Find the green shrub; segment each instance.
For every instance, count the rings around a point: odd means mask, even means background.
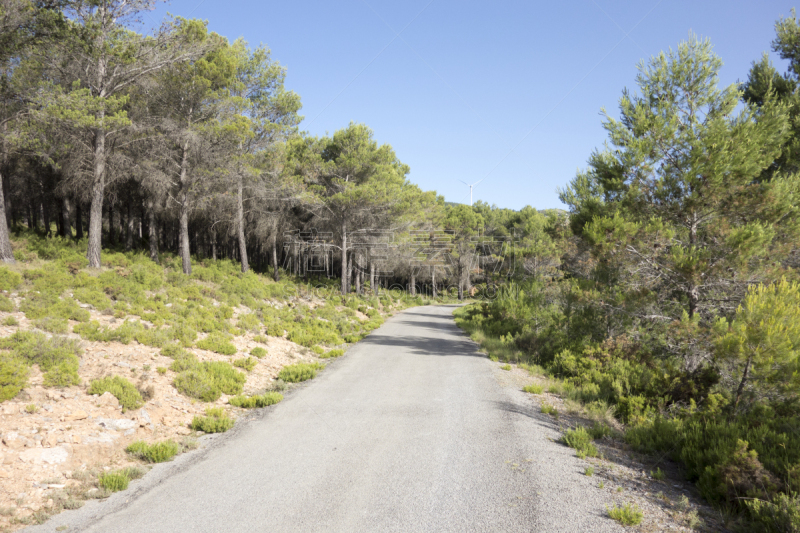
[[[261,322],[258,317],[258,316],[252,313],[240,315],[237,321],[237,327],[243,330],[248,331],[255,332],[259,331],[261,326]]]
[[[601,439],[612,434],[612,428],[602,423],[595,422],[592,428],[589,428],[588,431],[592,439],[596,440]]]
[[[196,347],[202,349],[211,351],[225,355],[232,355],[237,352],[236,348],[230,341],[230,337],[224,335],[217,332],[212,332],[204,339],[196,343]]]
[[[542,403],[541,406],[541,411],[542,413],[550,415],[556,418],[558,418],[558,412],[556,408],[552,405],[547,403]]]
[[[18,326],[19,324],[18,320],[15,317],[11,316],[7,316],[2,323],[5,326]]]
[[[92,306],[96,309],[100,311],[111,308],[112,304],[111,300],[100,290],[96,289],[83,287],[84,288],[78,288],[73,291],[74,298],[81,302]]]
[[[10,354],[0,354],[0,402],[14,398],[27,384],[29,369],[25,361],[18,357]]]
[[[193,354],[185,351],[184,353],[176,357],[168,369],[178,373],[201,366],[197,357]]]
[[[800,498],[797,494],[789,495],[781,493],[768,502],[758,499],[745,500],[744,502],[754,523],[758,525],[758,530],[767,533],[792,533],[800,531]]]
[[[583,425],[566,431],[561,439],[564,444],[575,449],[579,456],[583,456],[596,457],[598,453],[596,448],[592,441],[592,437]]]
[[[46,318],[39,319],[34,322],[34,326],[39,329],[55,334],[66,334],[68,331],[68,323],[67,319],[55,317],[44,317]]]
[[[160,352],[161,355],[175,359],[179,359],[192,355],[186,350],[178,344],[169,344],[164,346],[163,346]]]
[[[512,369],[511,365],[510,364],[506,364],[499,367],[503,370],[507,371],[511,371]]]
[[[274,392],[269,392],[263,395],[246,397],[247,396],[236,396],[228,399],[228,403],[231,405],[242,408],[259,408],[264,407],[278,403],[284,398],[280,393]]]
[[[267,350],[261,347],[255,347],[250,351],[250,355],[251,355],[257,358],[262,358],[267,355]]]
[[[311,351],[316,354],[319,355],[323,354],[325,351],[325,349],[323,347],[316,345],[312,347],[311,346]]]
[[[171,460],[176,455],[180,452],[180,446],[172,440],[167,440],[156,443],[148,444],[143,441],[135,441],[126,448],[126,452],[144,461],[152,463],[159,463]]]
[[[611,508],[607,508],[608,516],[626,526],[637,525],[641,523],[643,517],[643,513],[639,507],[635,504],[632,506],[627,502],[624,507],[617,507],[616,504]]]
[[[0,294],[0,312],[14,312],[15,306],[12,300],[4,295]]]
[[[202,431],[206,433],[220,433],[229,430],[234,424],[234,420],[228,416],[227,412],[220,407],[206,409],[206,416],[195,416],[191,423],[191,429],[198,431]]]
[[[342,356],[344,353],[344,351],[340,349],[332,349],[334,350],[329,350],[329,351],[320,355],[319,357],[325,359],[330,358],[334,358]]]
[[[248,357],[244,358],[237,359],[233,361],[233,365],[236,367],[242,368],[249,372],[253,370],[257,366],[258,360],[252,357]]]
[[[283,367],[277,377],[285,382],[294,383],[305,381],[316,377],[317,371],[325,367],[319,363],[296,363],[296,364]]]
[[[269,341],[268,337],[264,335],[255,335],[253,339],[254,342],[262,343],[263,344],[267,344]]]
[[[524,387],[522,391],[533,394],[542,394],[544,391],[544,387],[540,385],[536,384],[531,384]]]
[[[111,471],[110,472],[102,473],[99,477],[98,481],[100,486],[112,492],[116,492],[128,489],[130,479],[125,471]]]
[[[179,392],[187,396],[198,399],[205,402],[212,402],[217,400],[221,395],[221,391],[214,381],[213,377],[203,370],[201,366],[180,372],[174,379],[173,384]]]
[[[593,466],[589,466],[585,468],[584,474],[589,477],[594,475],[595,470]]]
[[[5,291],[12,291],[18,287],[22,280],[21,276],[5,267],[0,267],[0,290]]]
[[[137,409],[143,405],[143,399],[140,393],[135,386],[122,376],[113,376],[92,380],[88,390],[88,394],[96,394],[101,395],[106,392],[109,392],[117,398],[124,411],[127,410]]]
[[[79,366],[77,360],[71,361],[63,361],[57,365],[53,366],[43,374],[43,383],[45,387],[64,388],[81,384],[81,380],[78,371]]]
[[[228,362],[205,362],[201,363],[193,356],[176,360],[170,368],[179,373],[174,380],[173,384],[179,391],[188,396],[207,402],[216,401],[221,394],[236,395],[241,393],[243,385],[246,380],[245,374],[236,370]]]

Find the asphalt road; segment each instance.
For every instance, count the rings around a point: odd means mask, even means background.
[[[503,383],[503,373],[453,324],[451,305],[415,308],[393,317],[312,381],[292,393],[279,405],[256,412],[226,435],[205,439],[201,449],[159,466],[128,490],[101,502],[55,516],[47,523],[29,531],[53,531],[66,524],[67,531],[112,532],[419,532],[622,531],[618,525],[604,516],[604,506],[572,451],[552,439],[558,434],[547,417],[533,410],[525,393]]]

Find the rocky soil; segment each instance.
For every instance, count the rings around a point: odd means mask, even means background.
[[[44,388],[38,367],[32,367],[28,387],[14,399],[0,405],[0,530],[11,530],[45,519],[47,515],[64,507],[78,506],[83,498],[106,496],[89,482],[101,471],[137,464],[123,450],[136,439],[151,442],[172,439],[190,447],[193,433],[188,426],[195,414],[201,414],[211,405],[182,396],[172,385],[174,372],[158,373],[158,367],[169,368],[172,359],[159,355],[159,349],[141,345],[134,341],[129,344],[82,341],[83,352],[79,371],[83,386],[60,389]],[[267,344],[254,342],[252,332],[234,339],[239,354],[230,357],[198,349],[192,350],[200,360],[230,360],[246,356],[253,347],[262,346],[269,352],[248,375],[244,390],[245,394],[259,393],[269,387],[282,367],[299,359],[312,359],[313,353],[283,338],[269,337]],[[115,397],[107,392],[101,396],[86,394],[87,386],[92,379],[111,375],[124,376],[149,396],[141,409],[124,412]],[[13,315],[20,326],[0,327],[0,336],[6,337],[19,329],[29,329],[33,326],[22,313],[0,313],[0,322]],[[112,325],[115,319],[91,310],[92,319]],[[228,397],[223,395],[215,404],[226,405]],[[233,416],[242,410],[229,408]]]

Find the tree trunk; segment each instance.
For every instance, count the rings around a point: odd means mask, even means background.
[[[150,257],[157,265],[159,262],[159,246],[158,229],[156,221],[154,200],[150,199],[147,201],[148,231]]]
[[[99,268],[101,264],[102,230],[102,217],[103,213],[105,165],[106,161],[105,145],[106,133],[102,128],[97,128],[94,134],[94,165],[89,227],[89,234],[87,252],[87,257],[89,261],[89,268]],[[102,120],[104,111],[100,110],[98,118]]]
[[[370,262],[370,288],[373,294],[376,294],[375,285],[375,266],[373,262]]]
[[[354,280],[356,293],[360,295],[362,294],[361,279],[361,269],[359,268],[360,258],[360,254],[356,254],[353,262],[354,264],[354,275],[355,279]]]
[[[62,200],[62,235],[65,239],[71,237],[71,217],[69,200],[66,196]]]
[[[349,293],[349,268],[347,257],[348,257],[347,250],[347,224],[345,220],[342,224],[342,272],[341,289],[343,296]]]
[[[2,172],[0,170],[0,261],[7,263],[15,263],[9,235],[8,227],[6,219],[5,201],[2,184],[3,180]]]
[[[237,233],[241,266],[241,270],[243,273],[247,272],[249,268],[244,227],[243,192],[243,181],[241,175],[238,177],[237,198]]]
[[[76,239],[80,240],[84,237],[83,224],[83,213],[82,204],[79,200],[76,203],[76,215],[75,219],[76,233]]]
[[[273,274],[274,281],[278,282],[280,279],[278,260],[277,249],[277,236],[274,231],[271,241],[272,254]]]
[[[416,296],[416,284],[415,275],[412,270],[412,273],[410,279],[410,284],[409,291],[412,296]]]
[[[133,245],[135,228],[135,216],[134,218],[131,202],[128,201],[126,211],[126,233],[125,250],[129,252],[133,249]]]
[[[435,267],[431,267],[432,288],[432,297],[435,299],[437,296],[437,291],[435,273]]]
[[[734,412],[736,412],[739,403],[748,377],[749,370],[752,360],[752,355],[747,360],[743,373],[742,379],[738,387],[735,400],[734,407]]]
[[[116,233],[114,221],[114,214],[115,214],[113,202],[109,202],[108,217],[109,222],[108,223],[109,230],[108,231],[108,244],[111,246],[115,245],[116,241]]]
[[[189,181],[187,169],[188,163],[188,157],[189,147],[187,141],[183,147],[180,174],[180,190],[178,198],[180,206],[179,222],[180,226],[179,233],[179,255],[181,256],[183,272],[187,275],[191,274],[190,242],[188,225],[189,205],[189,199],[188,195]]]
[[[464,271],[462,263],[461,258],[459,258],[458,267],[458,300],[463,302],[464,294],[464,281],[463,283],[464,275]]]

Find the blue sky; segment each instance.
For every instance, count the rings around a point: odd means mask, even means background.
[[[720,76],[723,85],[745,79],[752,62],[770,49],[776,19],[789,14],[793,4],[779,1],[580,0],[563,2],[500,1],[477,3],[449,0],[372,0],[314,1],[174,0],[145,17],[145,23],[161,20],[166,13],[207,20],[210,29],[231,39],[243,36],[251,45],[267,44],[274,58],[288,68],[287,87],[301,95],[305,119],[300,128],[316,136],[331,133],[353,121],[370,125],[378,142],[392,144],[399,158],[411,167],[410,179],[426,190],[434,189],[449,201],[468,203],[468,188],[460,182],[475,183],[474,200],[516,209],[529,205],[539,208],[561,207],[555,188],[566,185],[595,149],[606,140],[599,112],[604,107],[614,116],[622,88],[633,88],[637,62],[684,41],[690,30],[711,40],[725,64]],[[771,54],[783,72],[784,64]]]

